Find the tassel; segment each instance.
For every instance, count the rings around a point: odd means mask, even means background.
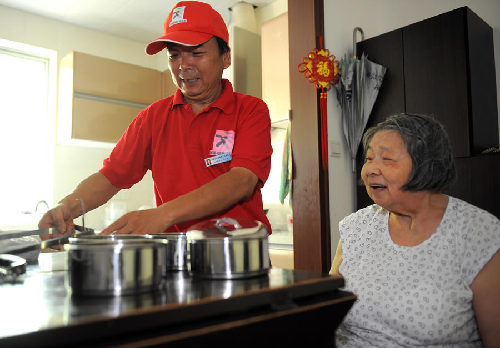
[[[320,110],[321,126],[320,124],[321,130],[321,142],[322,162],[322,166],[324,170],[328,170],[328,141],[327,118],[327,91],[323,88],[320,94]]]

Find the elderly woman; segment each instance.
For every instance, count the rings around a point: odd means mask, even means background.
[[[340,240],[330,273],[344,276],[346,289],[356,294],[358,299],[335,334],[337,347],[412,347],[421,346],[444,347],[500,347],[500,221],[492,214],[441,192],[456,178],[452,152],[447,134],[438,122],[427,116],[402,114],[393,116],[367,131],[363,140],[365,160],[361,173],[368,194],[375,203],[348,216],[339,223]]]

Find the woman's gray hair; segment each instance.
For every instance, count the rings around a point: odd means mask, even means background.
[[[456,178],[455,164],[452,150],[449,138],[442,124],[428,115],[408,114],[402,113],[391,116],[384,121],[368,129],[363,136],[363,146],[365,157],[368,147],[375,133],[385,130],[393,130],[399,133],[412,160],[412,168],[408,182],[401,189],[408,191],[422,191],[426,190],[436,192],[441,192],[451,186],[454,182]]]

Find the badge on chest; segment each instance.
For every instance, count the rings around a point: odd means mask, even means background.
[[[232,130],[216,130],[213,140],[212,148],[209,153],[214,156],[204,159],[206,167],[209,167],[217,164],[226,162],[231,161],[232,156],[232,152],[234,144],[235,132]]]

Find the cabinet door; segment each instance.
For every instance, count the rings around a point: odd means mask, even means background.
[[[466,40],[466,24],[463,11],[456,10],[407,26],[403,30],[404,59],[406,102],[406,112],[411,113],[421,113],[433,115],[444,125],[449,134],[455,157],[470,156],[469,103]]]
[[[160,71],[135,65],[95,56],[78,52],[73,52],[74,57],[73,62],[74,75],[73,86],[75,92],[108,98],[128,101],[147,105],[161,98],[162,84]]]
[[[75,139],[89,140],[103,142],[117,142],[132,121],[142,109],[131,106],[105,102],[97,100],[78,98],[73,98],[73,120],[72,124],[71,137]]]
[[[466,6],[452,11],[358,43],[358,52],[362,51],[368,54],[369,59],[388,67],[384,81],[367,126],[371,126],[385,119],[389,114],[400,112],[433,114],[445,127],[450,137],[457,165],[458,181],[447,193],[470,202],[497,215],[499,185],[495,184],[487,184],[481,179],[484,173],[490,173],[494,177],[498,176],[498,165],[491,164],[499,157],[467,157],[478,154],[488,147],[498,147],[498,118],[493,50],[492,29]],[[357,191],[358,209],[372,203],[361,185]],[[360,172],[362,161],[361,148],[358,152],[358,173]]]
[[[468,8],[466,12],[467,17],[469,62],[470,79],[471,111],[470,123],[472,128],[471,137],[472,146],[471,150],[473,154],[479,154],[486,149],[493,147],[498,147],[498,120],[496,74],[495,69],[494,55],[493,32],[492,28]]]
[[[86,140],[104,142],[116,142],[127,128],[130,123],[139,112],[149,104],[174,93],[176,89],[169,71],[163,72],[131,64],[116,61],[79,52],[70,52],[60,61],[59,86],[59,107],[58,111],[60,139],[64,141],[71,139]]]
[[[469,202],[479,207],[488,211],[500,219],[500,180],[498,179],[500,171],[500,153],[491,153],[472,157],[471,164],[472,179],[469,185],[473,186],[471,187],[472,195]]]
[[[384,77],[383,83],[371,113],[366,127],[368,128],[384,120],[390,115],[400,113],[405,111],[404,73],[403,66],[403,53],[402,30],[400,29],[357,43],[357,52],[360,57],[362,53],[366,53],[370,61],[380,64],[388,68]],[[358,183],[357,196],[357,209],[373,204],[361,183]],[[362,144],[359,145],[357,157],[357,178],[360,179],[360,173],[363,162],[363,153]]]
[[[500,218],[500,180],[497,179],[500,172],[500,153],[493,153],[475,156],[455,159],[457,174],[457,179],[455,183],[446,193],[466,201],[478,207],[487,211]]]

